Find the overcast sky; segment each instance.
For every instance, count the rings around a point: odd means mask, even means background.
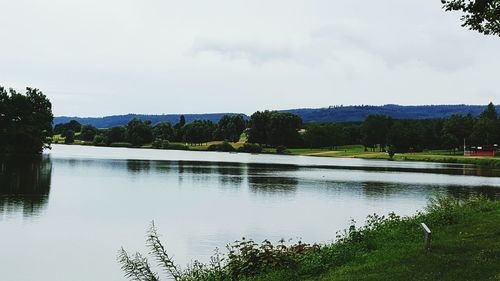
[[[192,1],[148,0],[0,0],[0,85],[22,90],[27,86],[39,88],[52,100],[54,115],[98,116],[128,113],[155,113],[252,112],[263,109],[279,109],[347,104],[446,104],[450,103],[485,104],[490,101],[500,103],[500,38],[484,36],[460,27],[459,15],[442,11],[440,0],[379,0],[375,1],[303,0]]]

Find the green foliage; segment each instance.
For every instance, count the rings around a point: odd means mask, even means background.
[[[71,130],[66,130],[68,131],[64,131],[62,135],[65,138],[64,143],[66,144],[70,144],[74,143],[75,137],[75,132]]]
[[[332,148],[339,145],[345,143],[345,139],[344,132],[343,128],[339,125],[335,123],[314,123],[307,126],[306,131],[303,137],[304,143],[307,147],[312,147],[316,148],[321,147],[328,147]]]
[[[95,135],[93,140],[92,141],[93,145],[103,145],[105,144],[105,140],[103,135]]]
[[[152,148],[156,149],[160,149],[162,148],[163,140],[162,140],[158,138],[156,139],[152,142]]]
[[[395,151],[396,151],[393,145],[390,145],[388,148],[387,154],[388,153],[390,159],[393,160],[394,154],[395,156]]]
[[[276,149],[276,153],[279,154],[288,154],[290,153],[286,147],[284,146],[277,146]]]
[[[477,31],[486,35],[495,35],[500,36],[500,0],[441,0],[443,7],[446,11],[460,11],[464,13],[461,18],[462,22],[462,26]]]
[[[207,150],[210,151],[230,152],[236,151],[235,150],[235,148],[230,144],[226,141],[223,142],[219,144],[213,144],[209,146],[208,146]]]
[[[208,120],[195,120],[191,122],[184,125],[182,129],[184,133],[184,140],[189,143],[194,144],[198,144],[208,142],[212,140],[216,125],[212,122]]]
[[[74,120],[70,120],[69,122],[65,123],[58,124],[54,126],[53,133],[56,134],[62,134],[66,131],[70,130],[76,132],[80,132],[82,127],[82,126],[78,121]]]
[[[122,147],[129,148],[133,147],[133,144],[126,142],[114,142],[109,145],[111,147]]]
[[[175,137],[174,129],[170,123],[166,122],[160,122],[154,126],[153,131],[153,136],[155,139],[166,140],[173,140]]]
[[[182,150],[189,150],[189,146],[186,145],[181,143],[170,143],[167,141],[168,142],[163,142],[162,147],[162,149]]]
[[[130,120],[127,126],[126,131],[127,140],[135,146],[139,146],[147,143],[151,143],[153,139],[153,132],[151,126],[151,122],[147,121],[143,121],[139,119],[135,118]]]
[[[362,125],[362,141],[365,146],[374,149],[377,144],[380,145],[380,150],[383,150],[387,143],[387,136],[390,128],[393,122],[392,118],[384,115],[369,115],[364,121]]]
[[[126,142],[127,138],[127,128],[123,126],[115,126],[105,131],[104,140],[104,142],[108,145],[112,143],[119,142]]]
[[[27,87],[25,94],[18,93],[11,88],[8,93],[3,87],[0,87],[0,154],[16,154],[20,153],[27,154],[40,154],[44,148],[49,148],[50,146],[52,131],[52,121],[53,119],[51,103],[43,93],[37,89]]]
[[[84,141],[93,141],[95,136],[98,134],[98,129],[95,127],[91,125],[83,125],[81,128],[80,139]]]
[[[214,133],[214,140],[226,140],[232,142],[238,142],[242,133],[245,129],[245,120],[243,119],[243,115],[232,115],[234,116],[227,115],[222,116],[217,125],[217,128]]]
[[[294,114],[274,111],[264,111],[262,112],[258,111],[251,115],[250,123],[250,127],[248,131],[248,141],[252,143],[257,143],[270,145],[274,146],[283,145],[291,147],[298,147],[302,142],[300,134],[298,132],[302,124],[301,118]]]
[[[262,151],[262,147],[258,144],[249,143],[245,143],[245,144],[237,149],[239,152],[254,153],[261,153]]]

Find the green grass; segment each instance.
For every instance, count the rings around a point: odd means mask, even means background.
[[[402,280],[442,280],[446,281],[465,280],[500,280],[500,201],[491,201],[484,198],[472,197],[462,201],[449,197],[439,197],[430,200],[430,204],[425,213],[419,213],[410,217],[400,217],[392,213],[386,217],[375,215],[368,216],[364,227],[357,227],[353,224],[345,231],[332,236],[336,241],[328,244],[312,245],[299,242],[289,246],[283,241],[273,244],[266,240],[259,244],[244,238],[228,245],[228,254],[216,254],[210,258],[211,262],[207,264],[196,262],[186,269],[178,267],[172,257],[167,254],[168,246],[161,243],[158,233],[153,223],[148,232],[148,246],[151,257],[162,262],[160,267],[165,271],[174,274],[179,281],[219,281],[234,280],[257,281],[283,281],[306,280],[315,281],[338,280]],[[141,254],[129,255],[123,248],[118,258],[125,273],[139,281],[158,280],[151,277],[150,265]],[[420,225],[424,221],[432,231],[432,241],[430,251],[424,247],[424,241]]]
[[[500,280],[500,201],[472,201],[459,206],[444,206],[428,214],[420,214],[407,219],[387,220],[379,225],[365,231],[358,238],[344,241],[344,246],[337,244],[328,245],[317,251],[312,251],[299,258],[299,264],[293,268],[276,270],[245,280],[260,281],[299,280],[406,280]],[[432,248],[428,253],[423,247],[423,239],[419,225],[423,221],[430,227],[433,234]]]

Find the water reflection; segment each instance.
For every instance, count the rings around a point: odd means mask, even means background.
[[[46,206],[48,201],[51,183],[52,163],[49,157],[43,156],[33,158],[19,157],[0,158],[0,217],[7,217],[20,213],[25,217],[37,216]]]
[[[277,165],[269,165],[249,164],[247,169],[248,185],[251,192],[257,194],[280,194],[294,193],[297,189],[299,181],[295,174],[299,170],[299,166]]]

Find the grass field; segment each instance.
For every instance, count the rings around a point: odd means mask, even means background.
[[[441,150],[435,150],[437,151],[432,151],[412,153],[396,153],[392,160],[399,161],[417,161],[430,162],[453,163],[470,164],[495,167],[500,167],[500,157],[466,157],[460,152],[453,152]],[[333,150],[309,149],[290,149],[291,154],[324,157],[360,158],[367,159],[376,159],[389,160],[390,158],[386,152],[378,152],[364,151],[364,147],[361,145],[349,145],[347,146],[340,146]]]

